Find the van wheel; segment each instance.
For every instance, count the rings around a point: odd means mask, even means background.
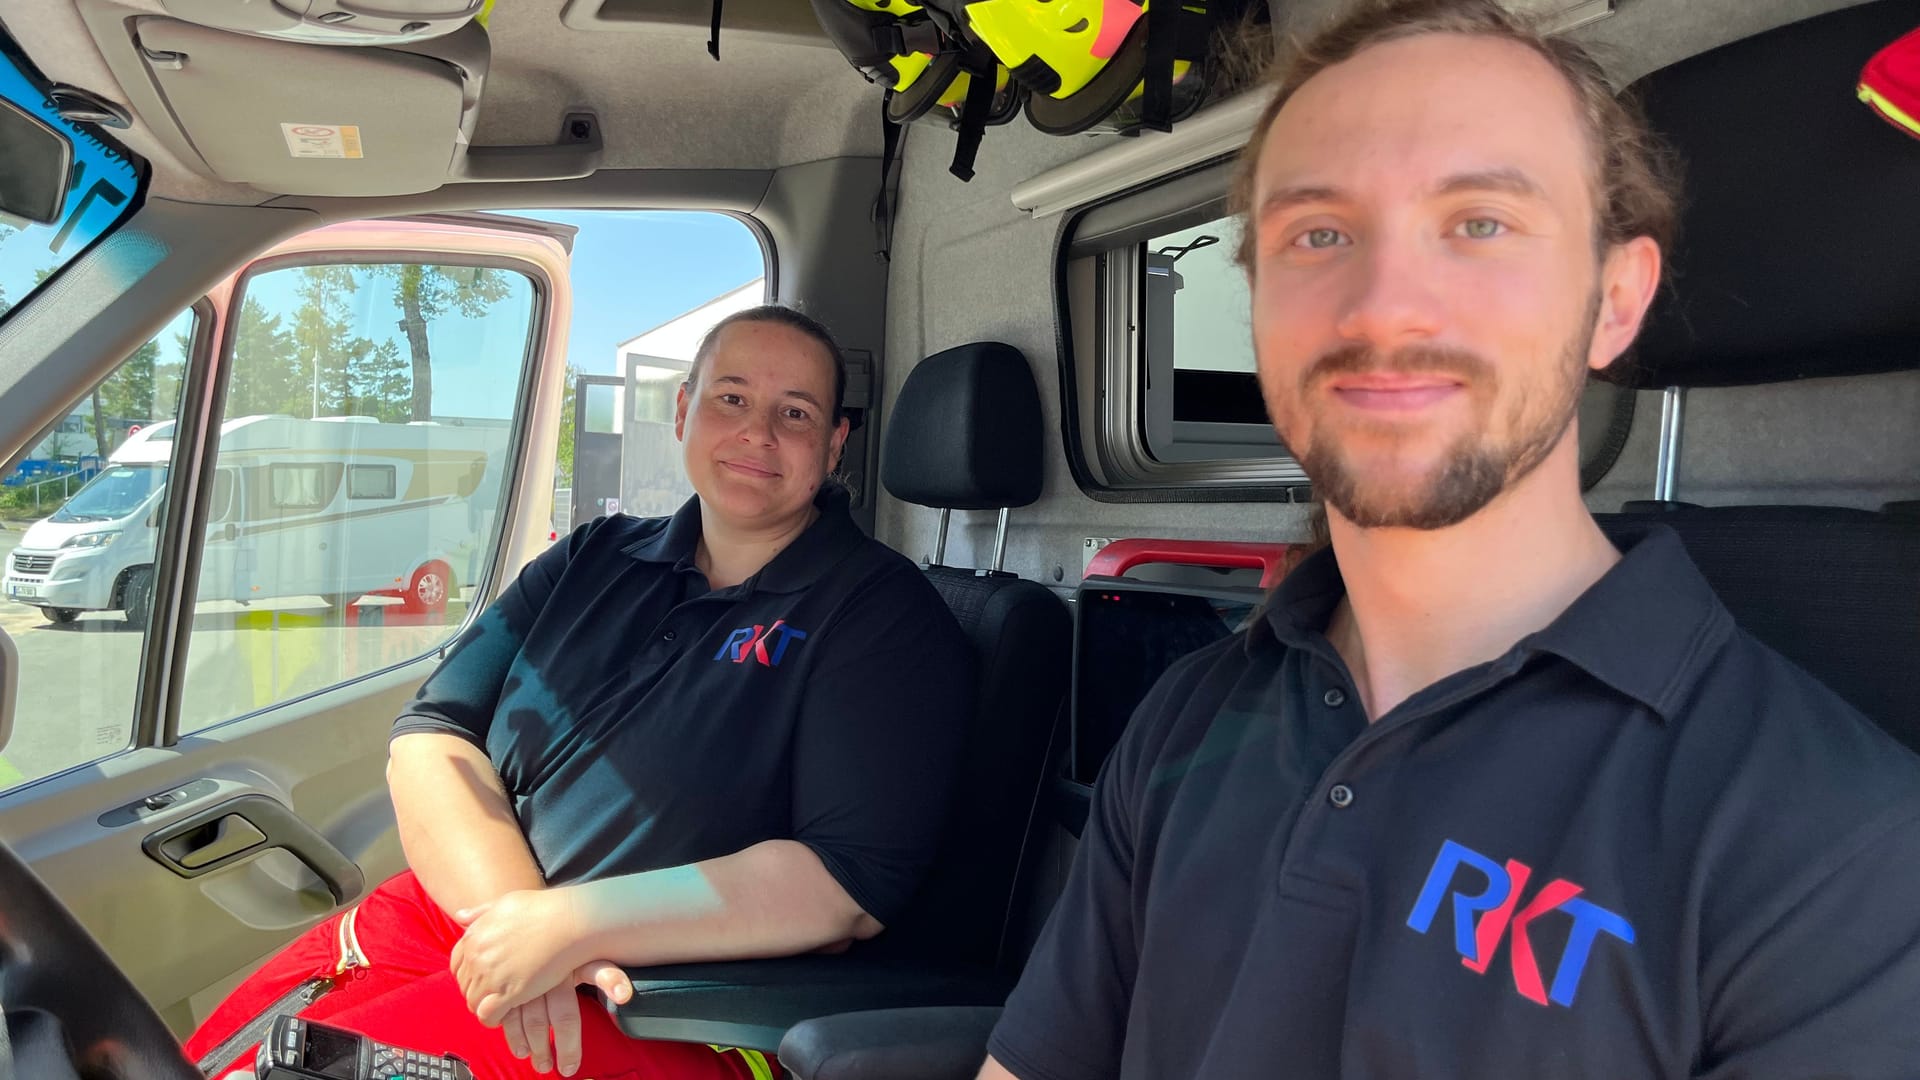
[[[436,560],[423,565],[415,571],[402,600],[402,610],[414,613],[440,612],[445,610],[452,587],[451,568],[443,562]]]
[[[144,630],[150,614],[152,595],[152,567],[140,567],[129,572],[124,583],[122,593],[122,604],[127,623],[135,629]]]
[[[53,607],[42,609],[53,623],[61,625],[69,624],[75,621],[80,613],[78,609]]]

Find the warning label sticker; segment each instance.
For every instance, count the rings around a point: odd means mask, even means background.
[[[296,158],[348,158],[357,159],[363,157],[360,134],[357,125],[337,125],[281,123],[281,127],[290,155]]]

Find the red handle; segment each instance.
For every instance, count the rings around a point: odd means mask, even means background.
[[[1261,569],[1261,588],[1270,587],[1284,577],[1294,558],[1296,545],[1241,542],[1144,539],[1115,540],[1100,550],[1088,564],[1087,575],[1122,576],[1130,569],[1144,564],[1167,563],[1216,567]]]

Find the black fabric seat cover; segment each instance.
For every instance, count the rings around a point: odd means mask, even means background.
[[[977,964],[997,965],[1023,842],[1071,670],[1071,622],[1063,603],[1042,585],[1015,576],[933,565],[926,572],[974,646],[980,678],[978,711],[957,785],[959,794],[938,861],[909,914],[870,945],[874,952]],[[1031,368],[1022,352],[999,342],[967,344],[929,356],[910,372],[886,425],[882,480],[895,498],[935,508],[969,510],[1021,506],[1036,500],[1042,488],[1043,421]]]
[[[1845,508],[1809,506],[1731,506],[1673,509],[1649,516],[1677,530],[1696,564],[1742,627],[1814,676],[1909,747],[1920,750],[1920,681],[1915,674],[1915,658],[1920,655],[1920,521]],[[1648,515],[1598,515],[1603,530],[1648,519]]]

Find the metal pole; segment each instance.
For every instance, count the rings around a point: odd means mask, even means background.
[[[999,513],[992,566],[992,570],[996,572],[1001,571],[1003,566],[1010,509],[1002,506]]]
[[[1676,386],[1665,389],[1663,397],[1660,434],[1658,451],[1655,498],[1662,501],[1674,501],[1676,492],[1678,467],[1681,452],[1684,412],[1685,388]]]
[[[944,565],[944,557],[948,535],[951,510],[944,507],[941,511],[935,556],[933,561],[937,565]]]

